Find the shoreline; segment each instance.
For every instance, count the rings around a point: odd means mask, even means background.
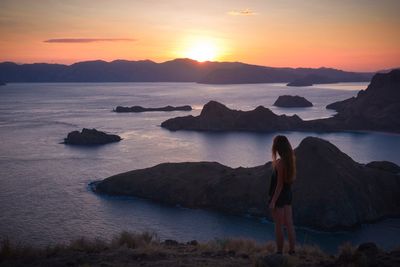
[[[234,213],[230,213],[215,209],[210,208],[208,209],[192,207],[185,207],[178,204],[174,204],[161,202],[154,200],[150,198],[138,197],[140,196],[124,195],[111,194],[96,192],[95,188],[96,184],[101,182],[101,180],[97,180],[88,183],[87,188],[90,192],[100,197],[110,198],[114,199],[131,200],[136,200],[145,201],[157,205],[166,206],[172,208],[176,208],[194,210],[200,210],[210,212],[214,212],[221,215],[237,217],[242,218],[254,219],[263,223],[269,224],[273,224],[273,221],[269,220],[267,216],[258,216],[246,213],[240,214]],[[400,219],[400,215],[394,215],[392,216],[385,216],[375,220],[368,221],[349,227],[327,228],[329,229],[319,228],[313,228],[305,226],[295,226],[296,230],[303,230],[316,233],[326,234],[353,233],[358,230],[365,226],[373,225],[377,223],[384,222],[385,220],[396,219]]]

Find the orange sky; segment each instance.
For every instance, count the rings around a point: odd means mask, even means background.
[[[159,62],[181,57],[201,58],[222,61],[237,61],[268,66],[309,67],[333,67],[347,70],[372,71],[400,66],[400,0],[292,0],[224,1],[148,0],[144,1],[122,0],[70,0],[66,1],[48,0],[0,0],[0,61],[12,61],[20,63],[41,62],[71,63],[79,61],[99,59],[110,61],[116,59],[138,60],[147,59]]]

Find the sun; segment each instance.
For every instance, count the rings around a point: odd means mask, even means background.
[[[214,41],[208,40],[197,40],[189,43],[188,47],[184,56],[191,59],[201,62],[207,61],[211,61],[216,59],[218,55],[218,50],[216,45]]]

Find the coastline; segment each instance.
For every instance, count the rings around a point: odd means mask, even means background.
[[[156,200],[149,198],[137,196],[129,195],[122,195],[102,193],[96,192],[96,184],[100,183],[103,180],[97,180],[95,181],[89,182],[87,186],[88,190],[98,196],[103,197],[115,199],[133,200],[139,200],[149,202],[156,205],[169,206],[167,207],[195,210],[204,210],[209,212],[213,212],[224,215],[237,217],[242,218],[249,218],[258,220],[264,223],[273,224],[272,220],[265,216],[258,216],[253,214],[247,213],[240,214],[236,213],[231,213],[221,210],[210,208],[207,209],[195,207],[186,207],[176,204],[160,202]],[[347,227],[325,228],[313,228],[313,227],[298,225],[300,226],[295,225],[296,230],[304,230],[308,232],[321,233],[325,234],[350,233],[360,229],[362,227],[392,219],[400,219],[400,215],[395,214],[391,216],[383,216],[375,220],[366,221],[361,223],[356,224],[352,226]]]

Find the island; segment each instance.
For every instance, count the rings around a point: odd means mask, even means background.
[[[233,110],[218,102],[214,101],[209,101],[203,108],[199,116],[195,117],[191,115],[169,119],[161,123],[161,127],[174,131],[179,130],[215,131],[229,131],[233,130],[238,131],[254,131],[267,132],[281,130],[289,130],[293,128],[300,128],[305,123],[302,119],[296,115],[290,116],[274,114],[270,109],[260,106],[251,111],[243,111]]]
[[[77,131],[73,131],[69,133],[68,134],[67,138],[64,139],[64,144],[73,145],[86,146],[101,145],[114,142],[118,142],[122,140],[120,136],[112,134],[108,134],[104,132],[99,131],[95,129],[91,129],[83,128],[81,132]]]
[[[348,229],[367,222],[371,222],[389,216],[400,216],[400,176],[386,169],[372,168],[356,162],[330,142],[316,137],[306,137],[295,150],[297,165],[297,178],[293,186],[293,214],[296,225],[326,230]],[[180,163],[164,163],[148,168],[131,171],[119,174],[91,184],[94,191],[102,194],[141,197],[164,203],[191,208],[198,208],[211,209],[232,214],[264,217],[270,215],[267,211],[267,198],[272,167],[270,161],[264,165],[248,168],[231,168],[215,162],[184,162]]]
[[[147,108],[140,106],[125,107],[123,106],[118,106],[112,111],[119,113],[124,113],[133,112],[137,113],[142,112],[163,111],[165,112],[176,111],[191,111],[192,109],[193,108],[189,105],[179,106],[172,106],[168,105],[168,106],[156,108]]]
[[[295,87],[305,87],[312,86],[314,83],[305,79],[297,79],[293,81],[286,84],[286,86]]]
[[[310,74],[300,78],[296,79],[293,81],[287,84],[287,86],[298,87],[302,87],[311,86],[315,84],[335,83],[340,81],[340,79],[337,79],[337,80],[333,77],[323,76],[316,74]]]
[[[283,96],[279,96],[277,100],[275,101],[273,105],[279,107],[291,108],[294,107],[312,107],[313,105],[312,103],[305,98],[300,96],[282,95]]]
[[[0,86],[5,86],[7,84],[5,82],[1,81],[0,82]]]
[[[322,119],[309,120],[305,121],[296,115],[290,116],[274,114],[270,109],[260,106],[253,110],[247,111],[233,110],[218,102],[211,101],[204,106],[202,111],[199,116],[188,116],[172,118],[163,122],[160,126],[173,131],[182,130],[209,131],[240,131],[269,132],[286,130],[291,131],[325,132],[334,131],[379,131],[400,133],[400,70],[398,69],[387,73],[379,73],[375,75],[366,90],[361,90],[356,97],[333,103],[328,107],[335,108],[338,113],[333,117]]]

